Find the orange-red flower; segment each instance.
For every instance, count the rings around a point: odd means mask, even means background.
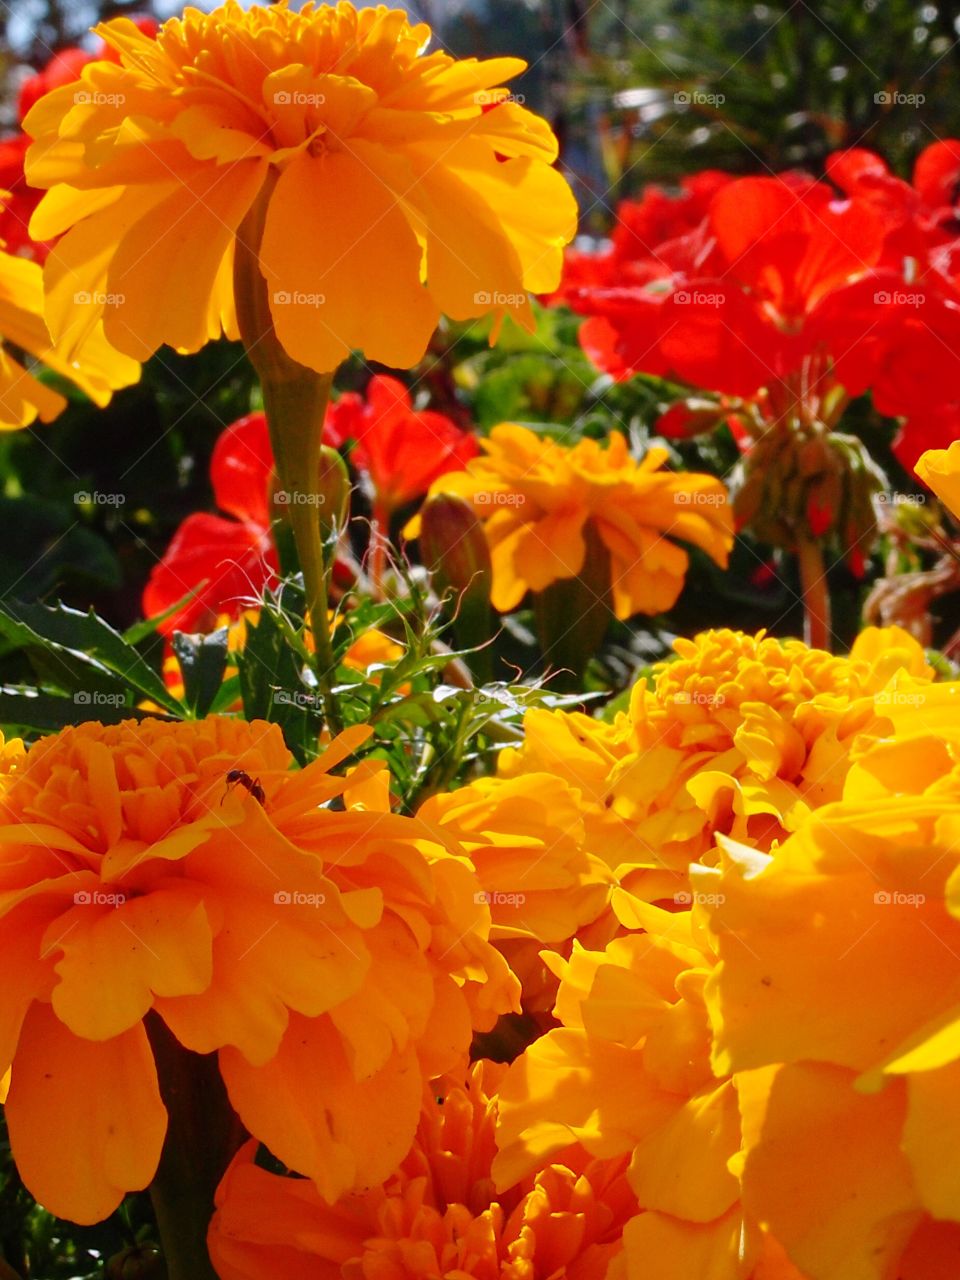
[[[424,494],[440,475],[461,469],[479,450],[474,436],[462,430],[445,415],[431,410],[414,411],[408,389],[396,378],[374,374],[363,397],[348,391],[328,409],[324,433],[326,441],[340,448],[354,441],[350,460],[368,479],[374,505],[385,516]]]
[[[490,917],[468,863],[437,845],[423,824],[391,813],[380,767],[367,763],[345,779],[330,772],[358,747],[368,731],[356,728],[337,738],[316,762],[296,771],[276,726],[212,718],[195,723],[133,722],[107,727],[91,722],[39,741],[26,755],[8,752],[0,818],[0,907],[4,984],[0,1002],[0,1070],[12,1069],[6,1116],[14,1157],[27,1187],[51,1212],[82,1222],[96,1222],[154,1176],[167,1122],[143,1019],[160,1018],[181,1044],[198,1053],[216,1053],[232,1104],[246,1127],[286,1164],[311,1177],[326,1200],[389,1177],[409,1148],[417,1126],[423,1080],[461,1066],[474,1027],[488,1028],[515,1000],[515,982],[486,938]],[[262,798],[226,780],[236,768],[259,780]]]

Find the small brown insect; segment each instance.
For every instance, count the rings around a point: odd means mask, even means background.
[[[262,807],[265,803],[265,793],[259,778],[252,778],[246,771],[239,769],[230,769],[226,775],[226,784],[228,789],[238,784],[243,786]]]

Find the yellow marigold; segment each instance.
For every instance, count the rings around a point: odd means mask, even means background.
[[[551,962],[561,979],[556,1014],[562,1025],[531,1045],[509,1070],[501,1088],[494,1176],[499,1186],[510,1185],[550,1160],[569,1159],[571,1144],[599,1162],[629,1159],[627,1178],[634,1198],[624,1233],[624,1252],[609,1276],[682,1280],[709,1276],[713,1280],[804,1280],[793,1268],[781,1269],[778,1246],[741,1204],[738,1178],[730,1166],[741,1146],[737,1082],[710,1065],[710,1027],[703,997],[704,982],[716,959],[695,913],[670,913],[615,892],[615,904],[627,933],[596,953],[576,945],[569,962],[555,955]]]
[[[849,773],[842,800],[820,809],[771,857],[729,841],[719,869],[695,868],[693,884],[713,932],[720,961],[704,991],[714,1033],[713,1069],[738,1072],[744,1131],[741,1171],[744,1203],[767,1223],[798,1268],[813,1280],[945,1280],[960,1273],[960,829],[960,684],[913,689],[890,710],[893,733],[863,753]]]
[[[491,936],[522,981],[525,1007],[546,1011],[552,1008],[555,985],[539,958],[543,943],[559,944],[576,936],[606,909],[611,879],[609,868],[584,847],[584,826],[576,794],[558,776],[533,772],[513,779],[483,778],[447,794],[433,796],[418,810],[417,818],[455,840],[472,861],[492,916]]]
[[[672,607],[681,592],[690,557],[678,541],[701,547],[718,564],[725,567],[733,541],[733,520],[722,482],[707,474],[662,472],[668,454],[663,448],[651,448],[639,463],[630,454],[626,439],[615,431],[604,444],[585,437],[570,448],[517,424],[500,424],[480,444],[484,455],[469,462],[465,470],[441,476],[429,493],[453,493],[472,503],[475,514],[484,521],[493,567],[492,603],[503,613],[517,607],[528,590],[540,592],[557,580],[574,578],[582,572],[586,555],[585,530],[591,524],[609,555],[612,602],[617,617],[624,619],[638,612],[654,614]],[[418,520],[408,526],[409,537],[418,534]]]
[[[565,180],[552,167],[558,143],[545,122],[512,100],[503,83],[526,67],[518,58],[456,61],[443,51],[426,52],[431,30],[396,9],[306,3],[297,13],[282,3],[245,8],[231,0],[208,13],[190,8],[149,36],[123,17],[95,29],[120,60],[85,66],[79,82],[51,92],[30,111],[23,126],[35,140],[25,160],[29,182],[48,191],[30,225],[36,238],[65,233],[47,263],[48,317],[55,335],[79,337],[102,310],[108,336],[122,350],[142,359],[164,343],[189,352],[236,326],[232,276],[235,240],[248,211],[264,226],[259,248],[244,231],[244,247],[258,252],[277,338],[292,359],[319,372],[333,370],[354,348],[391,367],[409,367],[421,358],[442,311],[455,319],[506,314],[532,325],[527,293],[550,290],[559,279],[563,248],[575,232],[576,206]],[[114,305],[77,309],[72,299],[78,289]]]
[[[634,687],[629,708],[611,726],[578,714],[533,710],[526,716],[524,745],[501,753],[498,770],[508,778],[539,770],[556,773],[577,789],[587,831],[587,845],[651,900],[685,890],[677,882],[691,861],[709,856],[718,832],[770,849],[817,807],[840,796],[854,748],[889,729],[888,714],[902,697],[901,686],[921,687],[934,678],[918,642],[897,627],[862,632],[848,657],[836,657],[794,641],[730,631],[710,631],[675,642],[676,659],[655,665],[649,684],[643,679]]]
[[[57,417],[66,406],[66,397],[39,379],[31,367],[24,364],[24,352],[45,369],[72,382],[101,407],[108,403],[114,390],[138,381],[140,364],[110,347],[100,325],[93,326],[85,335],[84,340],[68,352],[60,345],[53,343],[43,317],[43,278],[40,264],[5,252],[0,246],[0,430],[25,427],[39,419],[45,423]]]
[[[915,466],[915,471],[924,483],[928,485],[955,517],[960,518],[960,441],[955,441],[945,450],[929,450],[922,454]]]
[[[584,1159],[546,1164],[527,1180],[497,1195],[489,1174],[494,1153],[495,1088],[503,1069],[485,1061],[476,1065],[462,1084],[446,1079],[426,1099],[416,1141],[395,1177],[365,1194],[346,1197],[332,1207],[324,1204],[309,1183],[273,1175],[254,1165],[255,1143],[241,1151],[222,1182],[209,1238],[211,1255],[222,1280],[434,1280],[440,1277],[502,1280],[604,1280],[609,1263],[620,1251],[620,1234],[631,1203],[622,1162],[600,1162]]]
[[[0,1072],[12,1068],[6,1115],[14,1158],[30,1192],[52,1212],[85,1223],[109,1215],[127,1191],[147,1186],[154,1174],[167,1123],[144,1019],[160,1019],[181,1045],[200,1054],[216,1052],[231,1103],[247,1128],[289,1166],[311,1177],[326,1199],[387,1178],[408,1150],[417,1125],[423,1081],[460,1065],[475,1027],[486,1029],[515,1002],[515,981],[486,939],[490,917],[467,861],[439,847],[421,822],[389,813],[378,767],[366,762],[345,779],[330,772],[356,749],[368,731],[354,728],[338,737],[319,760],[297,771],[276,726],[212,718],[199,722],[89,723],[40,740],[14,768],[0,802],[0,908],[4,981],[0,1004]],[[244,770],[244,786],[227,776]]]

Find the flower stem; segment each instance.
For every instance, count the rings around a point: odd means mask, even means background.
[[[371,525],[370,571],[371,585],[375,594],[379,599],[383,594],[383,581],[386,569],[390,519],[390,511],[377,501],[373,507]]]
[[[150,1188],[168,1280],[217,1280],[207,1249],[207,1232],[214,1209],[214,1196],[220,1180],[244,1137],[242,1126],[231,1108],[215,1055],[199,1055],[184,1048],[157,1015],[151,1013],[145,1021],[158,1070],[161,1095],[168,1112],[168,1129],[158,1169]]]
[[[329,465],[321,457],[323,425],[334,373],[319,373],[294,361],[285,351],[275,333],[270,309],[268,285],[260,269],[259,253],[270,195],[276,179],[271,175],[238,230],[235,249],[234,288],[238,324],[245,349],[259,377],[278,479],[286,497],[285,513],[293,533],[304,582],[307,613],[314,643],[315,671],[329,729],[336,734],[342,726],[332,684],[335,664],[328,619],[328,576],[320,520],[336,513],[325,513],[323,505],[332,485],[321,471]]]
[[[804,613],[804,639],[809,646],[829,651],[831,647],[831,606],[825,566],[821,546],[813,540],[804,540],[799,543],[798,555]]]

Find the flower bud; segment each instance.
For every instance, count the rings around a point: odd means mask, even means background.
[[[167,1272],[159,1249],[154,1244],[133,1245],[110,1258],[106,1265],[105,1272],[106,1280],[163,1280]]]
[[[470,504],[458,496],[439,493],[427,499],[420,512],[419,544],[422,562],[430,569],[439,592],[456,596],[456,614],[453,627],[458,646],[466,649],[486,644],[493,632],[490,599],[492,584],[492,571],[490,553],[485,533]],[[489,679],[489,651],[482,649],[472,655],[470,666],[479,679]]]

